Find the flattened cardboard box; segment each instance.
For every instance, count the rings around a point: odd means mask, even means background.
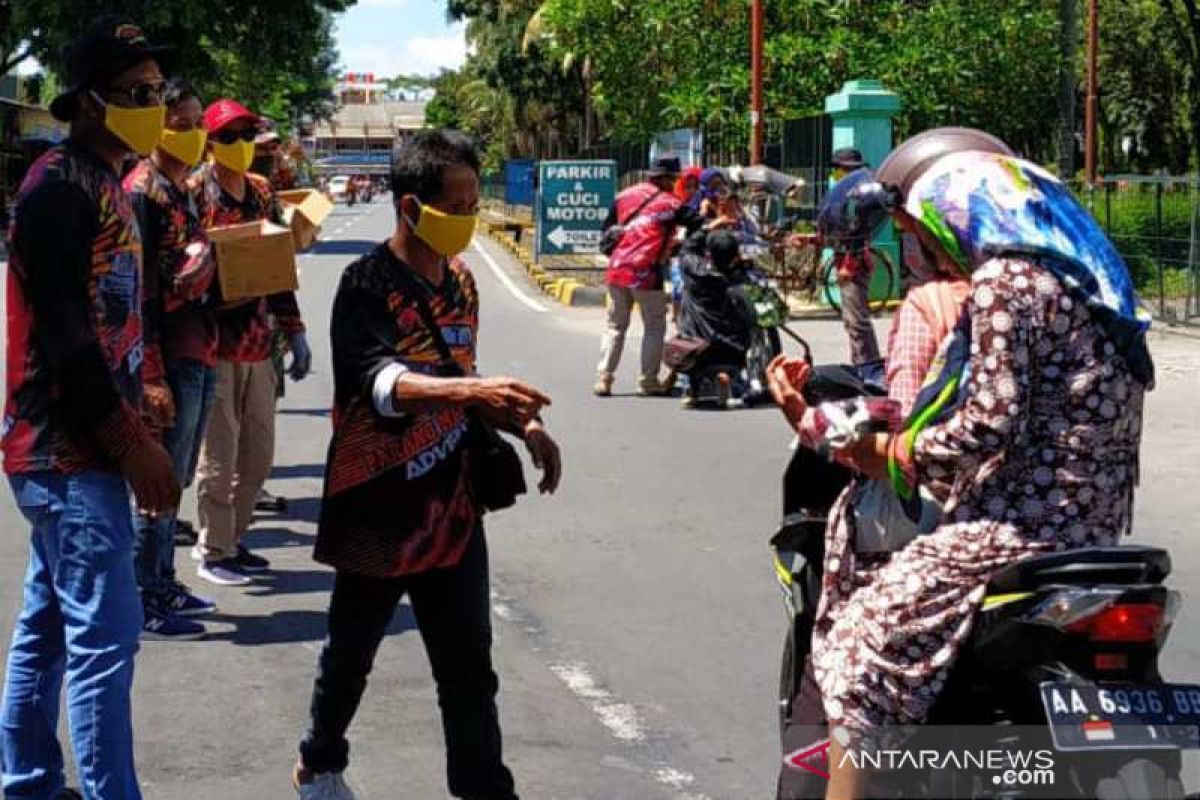
[[[278,192],[278,196],[284,207],[284,217],[293,232],[294,245],[297,252],[307,249],[316,241],[321,225],[333,210],[334,205],[325,194],[315,189],[298,189]]]
[[[223,296],[227,301],[257,297],[299,289],[292,232],[288,228],[264,221],[217,227],[208,231],[208,236],[215,246],[220,284]]]

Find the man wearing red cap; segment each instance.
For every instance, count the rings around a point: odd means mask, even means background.
[[[218,351],[216,396],[200,455],[197,486],[200,533],[193,555],[199,562],[198,575],[211,583],[230,586],[248,585],[252,574],[269,569],[267,560],[250,552],[241,541],[250,524],[257,496],[269,474],[273,458],[276,377],[271,358],[272,320],[287,335],[293,359],[289,374],[296,381],[306,376],[312,363],[296,298],[291,291],[228,306],[218,314]],[[282,212],[268,180],[250,172],[260,118],[233,100],[221,99],[207,107],[204,116],[212,159],[197,172],[192,182],[201,220],[209,228],[267,219],[282,224]]]

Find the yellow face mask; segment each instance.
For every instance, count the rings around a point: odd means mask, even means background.
[[[163,151],[190,167],[198,164],[202,157],[207,139],[207,132],[202,128],[194,128],[187,131],[176,131],[169,129],[163,129],[159,145]]]
[[[470,243],[476,227],[477,215],[455,215],[440,211],[428,205],[421,204],[421,214],[419,220],[415,225],[409,220],[409,225],[414,229],[414,234],[441,256],[452,257],[466,250]]]
[[[148,156],[157,144],[164,126],[166,114],[166,105],[142,107],[125,107],[105,102],[93,91],[91,96],[105,108],[105,127],[139,156]]]
[[[213,145],[213,154],[216,162],[236,173],[243,174],[247,172],[254,158],[254,143],[238,140],[231,144],[224,144],[216,141]]]

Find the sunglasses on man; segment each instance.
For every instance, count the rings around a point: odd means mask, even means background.
[[[167,85],[165,81],[140,83],[127,87],[118,87],[112,86],[102,89],[103,93],[117,99],[119,105],[130,107],[151,107],[163,104]]]
[[[258,132],[253,128],[246,128],[241,130],[224,130],[211,135],[210,139],[221,144],[230,145],[238,141],[249,142],[253,142]]]

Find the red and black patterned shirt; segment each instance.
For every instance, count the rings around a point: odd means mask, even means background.
[[[288,335],[305,331],[294,291],[275,294],[243,305],[220,311],[218,315],[218,359],[237,362],[257,362],[270,358],[272,350],[272,315],[279,330]],[[241,200],[232,196],[219,184],[214,166],[209,162],[198,170],[190,183],[195,197],[201,221],[205,229],[266,219],[283,225],[282,211],[277,197],[266,179],[253,173],[246,173],[246,192]]]
[[[10,236],[10,262],[7,280],[7,388],[2,444],[5,471],[10,474],[49,471],[69,473],[87,470],[116,471],[121,458],[150,439],[141,418],[143,346],[141,243],[131,204],[111,166],[72,140],[44,154],[29,170],[17,195]]]
[[[395,277],[397,271],[410,269],[384,243],[346,268],[334,300],[331,334],[335,385],[334,437],[330,446],[315,558],[342,571],[377,576],[404,575],[456,564],[461,558],[480,519],[468,478],[466,441],[467,417],[462,407],[451,407],[394,418],[381,415],[374,405],[372,389],[380,372],[394,364],[425,374],[441,374],[439,352],[405,283]],[[416,276],[408,286],[420,286],[461,374],[474,374],[479,301],[472,274],[457,260],[450,265],[441,286],[432,286]]]
[[[142,159],[122,184],[130,196],[142,236],[145,286],[144,313],[146,324],[146,368],[144,377],[147,382],[162,377],[162,362],[189,359],[211,366],[216,364],[218,339],[216,313],[220,300],[215,261],[207,247],[198,255],[187,255],[188,246],[208,243],[192,196],[178,186],[149,159]]]

